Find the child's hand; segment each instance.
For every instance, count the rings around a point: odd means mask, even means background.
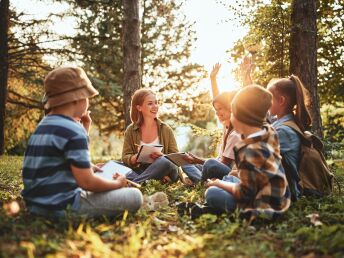
[[[206,187],[215,186],[219,186],[220,182],[220,180],[218,179],[207,179],[206,183]]]
[[[185,160],[192,164],[202,164],[206,161],[202,159],[189,152],[187,154],[188,158],[189,156],[190,162],[189,160]]]
[[[158,152],[153,152],[150,156],[151,158],[155,160],[156,159],[164,155],[162,154],[164,153]]]
[[[121,187],[123,187],[127,186],[127,180],[125,176],[118,173],[116,173],[113,175],[113,179],[117,182],[119,183],[117,184]]]
[[[218,72],[221,67],[221,64],[217,63],[213,66],[211,73],[210,74],[210,78],[212,79],[216,79]]]
[[[92,121],[92,120],[90,116],[90,112],[92,111],[86,111],[82,116],[80,119],[80,121],[87,132],[88,134]]]
[[[100,172],[104,171],[100,168],[105,164],[103,163],[99,163],[94,165],[93,163],[92,166],[93,172],[97,173],[95,172]]]

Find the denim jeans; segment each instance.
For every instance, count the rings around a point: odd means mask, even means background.
[[[234,211],[236,209],[237,203],[233,195],[225,190],[221,188],[215,186],[211,186],[206,190],[205,194],[205,198],[206,202],[205,205],[215,209],[216,210],[220,212],[225,212],[230,213]],[[235,183],[239,183],[240,181],[237,177],[231,176],[225,176],[224,178],[223,176],[223,181]]]
[[[206,181],[208,179],[216,178],[221,179],[225,176],[227,176],[231,170],[231,167],[228,166],[216,159],[209,159],[204,163],[202,171],[202,181]]]
[[[201,181],[202,175],[202,171],[203,165],[197,164],[195,165],[186,165],[182,166],[182,169],[184,173],[188,176],[193,183],[197,183]]]
[[[228,175],[231,170],[231,167],[225,165],[216,159],[209,159],[202,165],[198,164],[194,165],[186,165],[182,166],[182,169],[187,175],[194,183],[197,183],[201,181],[206,181],[207,179],[216,178],[221,179],[225,176]]]
[[[159,180],[163,179],[163,177],[167,176],[174,182],[178,180],[178,168],[174,164],[164,157],[160,157],[156,160],[146,168],[140,168],[136,169],[128,174],[126,178],[133,181],[137,183],[141,183],[147,180],[154,179]]]
[[[81,215],[85,215],[91,217],[110,216],[114,216],[119,214],[126,210],[130,212],[135,212],[142,206],[143,200],[142,193],[136,188],[132,188],[127,187],[118,189],[105,192],[96,193],[85,191],[81,191],[80,202],[80,207],[76,212]]]

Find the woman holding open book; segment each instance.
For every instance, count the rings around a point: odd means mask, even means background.
[[[162,182],[173,181],[177,181],[178,177],[178,168],[171,162],[162,155],[166,154],[178,152],[177,144],[172,130],[168,125],[157,118],[159,108],[155,93],[148,89],[143,88],[136,91],[132,98],[130,115],[132,122],[125,131],[123,148],[122,153],[122,160],[124,164],[132,168],[133,172],[129,173],[127,176],[128,179],[138,183],[151,179],[161,180]],[[157,150],[152,152],[149,160],[138,162],[139,151],[143,145],[162,145],[162,151]]]

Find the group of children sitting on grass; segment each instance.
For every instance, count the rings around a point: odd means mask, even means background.
[[[122,155],[122,162],[133,170],[126,177],[114,171],[113,180],[108,180],[96,175],[101,168],[91,163],[88,134],[92,120],[88,110],[90,98],[99,94],[81,68],[66,67],[53,70],[45,77],[44,86],[45,90],[44,105],[47,112],[30,138],[25,155],[22,174],[24,186],[22,194],[29,212],[40,215],[58,217],[65,216],[67,209],[73,213],[93,217],[118,215],[124,211],[137,212],[144,201],[140,189],[128,186],[128,180],[139,183],[154,179],[163,182],[176,182],[179,178],[178,167],[162,155],[179,152],[172,128],[158,118],[159,106],[154,92],[148,89],[139,89],[132,95],[131,110],[131,123],[125,131]],[[216,75],[220,67],[216,64],[211,74],[213,94],[213,106],[219,119],[224,126],[222,145],[217,158],[203,160],[189,153],[187,157],[188,165],[180,167],[194,184],[201,182],[207,187],[204,205],[179,204],[178,209],[190,208],[195,217],[204,213],[231,213],[237,209],[251,214],[262,213],[274,216],[287,210],[292,200],[299,198],[301,191],[299,183],[298,167],[300,148],[300,138],[294,130],[284,124],[285,121],[292,121],[303,131],[310,127],[311,121],[304,102],[304,87],[297,76],[274,80],[265,88],[258,85],[249,85],[235,91],[218,93],[216,82]],[[153,164],[137,163],[138,147],[142,144],[163,144],[163,150],[152,154]],[[272,124],[267,120],[276,117]]]

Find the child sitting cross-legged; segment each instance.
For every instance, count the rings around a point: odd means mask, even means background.
[[[22,175],[24,186],[22,194],[28,209],[31,213],[51,217],[64,217],[68,208],[75,214],[96,217],[104,215],[116,215],[126,210],[135,212],[142,206],[142,194],[138,189],[126,187],[127,181],[123,175],[114,173],[113,180],[104,179],[95,173],[91,164],[88,145],[88,131],[90,127],[91,120],[88,109],[89,103],[88,98],[95,96],[99,93],[92,85],[85,73],[81,68],[66,67],[53,70],[46,77],[44,82],[45,94],[45,108],[49,110],[47,115],[42,119],[29,141],[25,155]]]
[[[241,209],[244,213],[254,215],[263,213],[272,216],[286,211],[290,205],[290,194],[285,174],[281,162],[281,158],[278,139],[276,132],[270,126],[265,124],[265,118],[268,111],[271,106],[272,98],[271,93],[262,87],[255,85],[251,85],[240,90],[234,98],[232,102],[232,109],[231,122],[235,130],[242,135],[242,141],[237,144],[234,148],[235,154],[235,161],[238,172],[238,177],[232,176],[225,176],[222,181],[218,179],[208,180],[207,186],[209,187],[205,193],[206,205],[202,207],[198,206],[191,207],[191,216],[196,217],[205,212],[221,213],[224,212],[231,213],[237,208]]]

